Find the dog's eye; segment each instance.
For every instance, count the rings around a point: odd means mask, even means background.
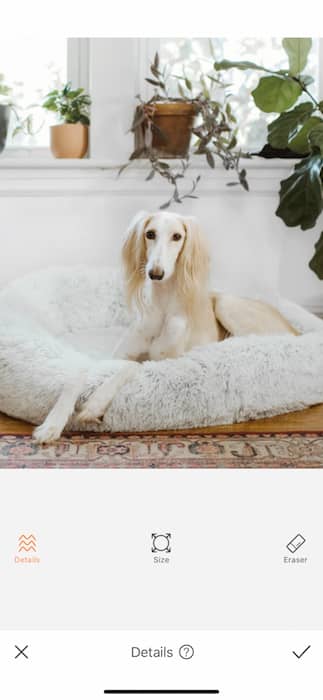
[[[173,239],[174,241],[178,241],[182,238],[181,234],[177,233],[174,233],[173,235]]]
[[[154,231],[150,230],[146,232],[146,238],[150,240],[154,240],[156,237],[156,235]]]

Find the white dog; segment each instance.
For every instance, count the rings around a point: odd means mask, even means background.
[[[117,354],[128,359],[123,368],[99,386],[85,403],[79,415],[79,420],[93,422],[101,418],[119,388],[132,378],[138,369],[138,362],[146,359],[157,360],[177,357],[196,346],[218,341],[230,335],[289,333],[298,334],[276,309],[259,301],[211,293],[209,286],[209,251],[195,217],[185,217],[172,213],[159,212],[152,214],[140,211],[130,224],[123,249],[123,260],[125,271],[126,294],[130,306],[135,306],[138,318],[118,347]],[[67,385],[44,423],[33,432],[38,442],[47,442],[58,438],[74,410],[75,404],[84,387],[85,373],[78,375]]]
[[[267,304],[253,300],[211,293],[209,283],[209,266],[210,258],[207,244],[194,217],[185,217],[171,213],[159,212],[152,215],[142,211],[132,220],[123,249],[123,259],[126,276],[126,289],[129,306],[136,306],[139,313],[139,320],[131,330],[122,353],[130,359],[147,359],[158,360],[171,357],[178,357],[195,346],[221,340],[228,335],[297,333],[277,310]]]

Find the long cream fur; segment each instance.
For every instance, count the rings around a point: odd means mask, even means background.
[[[140,318],[128,339],[126,355],[134,359],[161,359],[165,357],[175,357],[195,346],[222,339],[229,335],[298,333],[277,310],[264,302],[225,295],[211,293],[209,283],[209,266],[210,260],[208,246],[195,217],[183,217],[176,214],[160,212],[155,213],[139,212],[134,218],[128,229],[122,253],[125,275],[126,294],[129,305],[139,311]],[[149,258],[149,244],[146,237],[149,230],[153,229],[157,239],[163,237],[167,242],[166,252],[163,259],[167,261],[167,254],[172,255],[171,231],[177,231],[180,226],[183,233],[183,243],[166,279],[159,281],[151,281],[148,276]],[[168,325],[172,328],[177,343],[177,347],[166,331]]]

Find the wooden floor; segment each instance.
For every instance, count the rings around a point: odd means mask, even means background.
[[[198,429],[194,429],[194,432],[208,433],[231,432],[239,432],[252,433],[257,432],[314,431],[323,431],[323,404],[321,404],[305,410],[275,417],[230,425],[210,427]],[[33,426],[22,421],[10,418],[0,413],[0,434],[32,434]],[[172,431],[175,432],[184,432],[183,431]]]

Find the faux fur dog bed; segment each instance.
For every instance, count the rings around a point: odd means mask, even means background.
[[[289,412],[323,401],[323,322],[292,303],[280,302],[279,309],[304,335],[296,337],[290,335],[266,337],[253,336],[234,338],[195,349],[179,359],[144,363],[133,380],[122,388],[105,415],[102,425],[86,425],[91,430],[135,431],[196,427],[229,423]],[[58,397],[66,380],[80,367],[88,369],[88,384],[83,399],[113,370],[106,363],[115,345],[129,323],[129,317],[124,303],[120,274],[108,268],[78,267],[53,268],[32,274],[9,285],[0,295],[0,412],[38,424],[43,421]],[[85,430],[75,416],[67,427]]]

